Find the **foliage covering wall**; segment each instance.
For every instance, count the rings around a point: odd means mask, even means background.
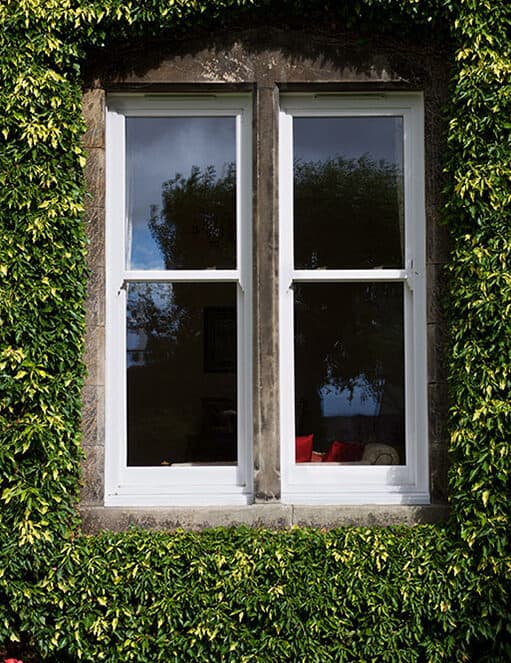
[[[506,661],[511,659],[510,581],[511,283],[510,247],[511,183],[511,4],[506,0],[346,0],[339,2],[237,0],[5,0],[0,5],[0,558],[0,643],[28,642],[42,660],[169,661]],[[86,272],[83,216],[83,166],[80,71],[89,47],[143,35],[172,35],[193,26],[211,26],[235,16],[272,15],[277,6],[282,13],[332,13],[347,27],[404,31],[448,30],[456,45],[450,113],[446,220],[452,237],[450,315],[451,460],[450,493],[453,516],[448,526],[360,530],[266,532],[245,530],[169,534],[134,532],[86,537],[80,534],[76,506],[80,456],[79,423]]]

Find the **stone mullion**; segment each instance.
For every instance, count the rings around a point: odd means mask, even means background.
[[[254,493],[256,502],[265,502],[280,499],[279,392],[278,337],[278,251],[277,141],[278,93],[276,85],[269,83],[257,86],[255,94],[254,176],[254,304],[253,308],[254,340],[254,390],[253,395]]]

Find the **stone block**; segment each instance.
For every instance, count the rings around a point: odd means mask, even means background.
[[[85,178],[87,191],[92,198],[94,207],[104,207],[105,203],[105,152],[103,148],[88,148],[86,155],[87,160],[85,168]]]
[[[442,325],[437,323],[427,324],[427,359],[428,383],[441,382],[445,382],[447,378],[447,367],[445,359],[445,333]]]
[[[90,504],[99,505],[103,504],[104,494],[104,449],[97,445],[94,446],[84,445],[85,458],[82,462],[82,485],[80,491],[80,500],[82,505],[86,505]]]
[[[99,87],[85,91],[82,101],[82,111],[84,119],[86,123],[86,131],[83,137],[83,143],[86,148],[96,147],[104,147],[105,143],[105,91]]]
[[[90,196],[86,196],[85,203],[85,228],[88,241],[87,252],[87,262],[89,269],[93,270],[98,267],[104,267],[105,261],[105,234],[104,230],[105,224],[105,216],[104,209],[93,205],[94,202]]]
[[[445,225],[439,222],[438,205],[429,204],[426,209],[427,217],[426,257],[426,263],[430,264],[435,263],[448,263],[450,256],[450,248],[451,244],[449,238],[448,231]],[[439,166],[436,163],[431,166]]]
[[[447,435],[447,424],[449,405],[448,389],[446,383],[438,382],[428,384],[428,418],[429,438],[432,444],[447,443],[446,439]]]
[[[433,444],[430,449],[430,482],[431,500],[435,503],[446,503],[448,498],[448,471],[450,466],[447,445],[443,444]]]
[[[276,85],[258,89],[256,100],[259,128],[256,146],[256,202],[254,212],[254,296],[253,300],[254,338],[253,362],[254,368],[254,488],[256,501],[264,502],[280,497],[279,397],[278,324],[278,291],[276,279],[269,279],[267,275],[276,273],[278,265],[278,241],[276,175],[276,122],[278,102]]]
[[[104,394],[104,387],[95,385],[85,385],[82,390],[82,418],[81,427],[83,438],[83,444],[86,446],[104,446],[105,413]]]
[[[104,386],[105,341],[105,330],[103,326],[90,326],[86,329],[84,355],[83,360],[87,370],[87,375],[85,381],[85,386]]]
[[[272,504],[231,507],[169,507],[145,508],[101,507],[97,505],[82,503],[81,510],[83,521],[83,528],[86,533],[95,533],[102,530],[123,531],[133,526],[157,530],[173,530],[180,528],[191,530],[200,530],[211,527],[233,527],[241,525],[276,530],[288,528],[292,526],[326,528],[353,526],[378,527],[406,524],[410,525],[443,522],[449,517],[449,507],[444,504],[415,506],[317,506]]]
[[[91,508],[83,502],[81,510],[84,532],[91,533],[104,530],[123,531],[132,526],[160,530],[174,530],[178,528],[183,528],[189,530],[199,530],[212,527],[235,527],[243,524],[254,527],[263,527],[273,529],[282,529],[292,526],[292,506],[282,504],[215,507],[183,507],[129,508],[115,507]]]
[[[97,326],[103,326],[105,323],[105,271],[103,267],[96,267],[90,270],[88,280],[87,288],[86,311],[86,324],[87,328]]]
[[[411,525],[438,522],[446,519],[448,515],[448,507],[431,505],[417,506],[379,506],[375,505],[347,506],[320,506],[294,505],[293,510],[293,524],[304,527],[311,527],[330,528],[350,526],[377,527],[407,524]]]
[[[443,305],[446,296],[447,280],[447,274],[444,265],[440,264],[429,264],[426,268],[427,298],[427,323],[440,323],[444,321],[445,317]]]

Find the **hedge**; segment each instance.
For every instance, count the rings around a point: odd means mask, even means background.
[[[238,0],[5,0],[0,6],[0,497],[0,639],[11,653],[21,641],[42,661],[505,661],[511,660],[510,580],[511,576],[510,507],[511,223],[511,4],[506,0],[345,0],[341,2]],[[350,29],[394,31],[411,35],[444,32],[455,45],[450,99],[445,218],[453,245],[449,266],[452,284],[448,302],[452,520],[445,526],[419,526],[410,528],[266,531],[244,529],[164,533],[136,531],[88,537],[81,534],[77,505],[81,455],[79,430],[86,273],[81,95],[81,71],[90,51],[132,38],[161,37],[253,18],[271,21],[277,10],[282,14],[315,18],[326,13]]]

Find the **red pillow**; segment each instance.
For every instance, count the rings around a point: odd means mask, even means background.
[[[357,461],[361,460],[363,453],[364,445],[357,442],[347,442],[333,441],[324,456],[322,462],[344,462]]]
[[[313,441],[313,434],[303,436],[296,436],[295,441],[295,451],[296,463],[303,462],[310,462],[312,453]]]

